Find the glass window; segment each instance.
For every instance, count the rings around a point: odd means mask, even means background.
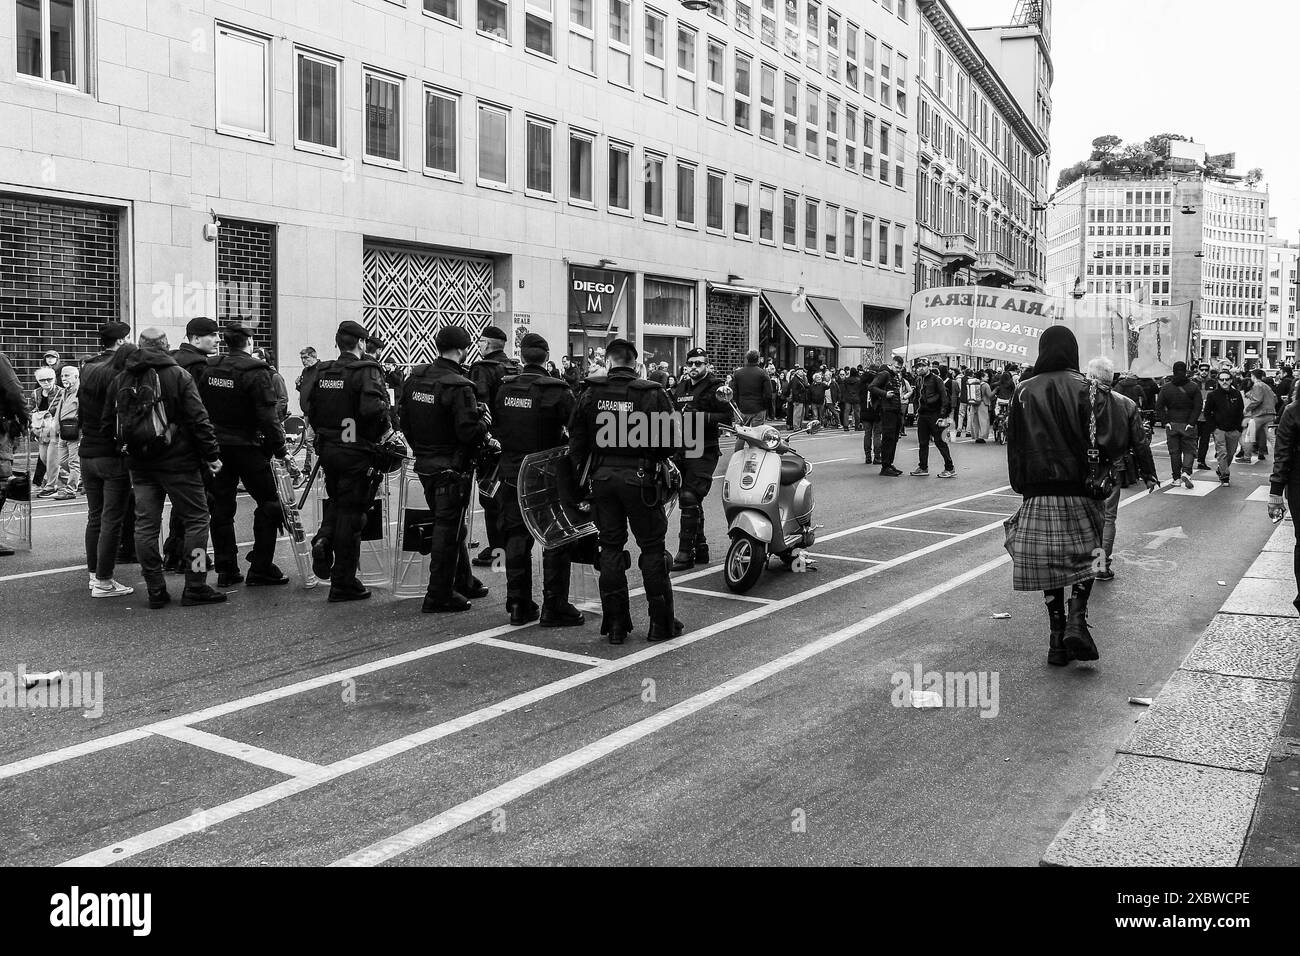
[[[528,117],[526,121],[526,193],[550,198],[553,194],[553,138],[554,128],[551,122]]]
[[[820,91],[810,85],[807,90],[806,101],[805,130],[805,150],[807,154],[815,157],[820,155]]]
[[[509,41],[509,12],[507,0],[477,0],[477,30],[482,33],[505,41]]]
[[[895,72],[896,106],[897,111],[903,115],[907,115],[907,94],[906,90],[907,70],[907,58],[901,53],[897,53],[897,68]],[[958,110],[958,116],[962,112]]]
[[[691,284],[654,279],[647,277],[644,281],[645,311],[645,321],[647,325],[666,326],[688,330],[693,329],[695,310],[694,306],[695,286]],[[647,336],[647,351],[654,351],[651,337]],[[669,345],[662,338],[655,344]],[[659,354],[669,355],[669,350],[664,349]]]
[[[839,108],[839,102],[837,98],[828,96],[826,111],[826,162],[839,165],[839,132],[838,128]]]
[[[869,265],[873,264],[874,217],[867,215],[862,215],[862,251],[861,260],[864,265]]]
[[[719,171],[709,170],[707,176],[706,212],[707,220],[706,225],[709,230],[720,232],[724,231],[724,195],[725,175]]]
[[[896,130],[893,137],[894,153],[895,187],[904,188],[905,171],[904,148],[906,133],[901,130]]]
[[[889,266],[889,223],[882,221],[879,225],[877,248],[878,257],[876,262],[882,266]]]
[[[643,81],[643,88],[646,95],[659,100],[666,100],[665,15],[647,7],[645,14],[645,61]]]
[[[661,155],[645,152],[644,214],[646,218],[657,219],[663,219],[664,215],[663,203],[664,197],[663,190],[664,186],[663,179],[665,158]]]
[[[799,10],[799,0],[785,0],[784,33],[784,48],[786,55],[796,60],[799,58],[799,37],[800,33]]]
[[[828,204],[826,208],[824,242],[824,249],[827,256],[838,256],[838,239],[840,224],[840,211],[838,206]]]
[[[894,267],[900,270],[904,268],[905,227],[901,225],[894,225]]]
[[[751,130],[750,105],[752,60],[750,56],[737,50],[735,56],[734,122],[737,128],[747,131]]]
[[[863,118],[862,145],[862,173],[868,177],[875,176],[874,160],[875,132],[875,118],[868,114],[864,113]]]
[[[423,7],[425,12],[453,22],[458,22],[458,0],[424,0]]]
[[[819,216],[819,202],[814,199],[805,199],[805,218],[804,245],[805,251],[814,253],[818,252],[819,232],[818,220]]]
[[[554,25],[553,0],[525,0],[525,45],[528,50],[550,58],[554,57]]]
[[[879,180],[887,185],[890,181],[889,171],[890,155],[890,139],[891,129],[888,124],[880,123],[880,132],[878,158]]]
[[[626,212],[630,212],[630,146],[611,143],[609,149],[608,196],[608,204],[611,210]]]
[[[837,82],[840,80],[840,58],[839,54],[840,44],[840,18],[838,13],[828,9],[826,18],[827,22],[826,43],[826,72],[828,76]]]
[[[454,177],[459,175],[458,150],[458,115],[459,97],[455,94],[432,88],[425,88],[425,167],[427,171]]]
[[[678,224],[694,227],[696,223],[695,214],[695,184],[696,166],[678,161],[677,170],[676,216]]]
[[[846,104],[844,116],[844,161],[845,169],[854,173],[858,173],[857,136],[857,125],[858,113],[856,108]]]
[[[480,184],[508,186],[508,136],[509,112],[501,107],[480,103],[478,109],[478,180]]]
[[[798,195],[787,192],[783,196],[783,244],[788,248],[797,248],[797,225]]]
[[[609,78],[611,82],[628,87],[632,86],[631,65],[631,22],[630,0],[609,0]]]
[[[738,31],[747,35],[753,36],[752,17],[752,7],[750,3],[745,0],[735,0],[735,26]]]
[[[367,157],[398,164],[402,161],[402,127],[401,123],[402,83],[400,79],[368,71],[364,73],[365,92],[365,153]]]
[[[760,68],[760,136],[771,142],[776,142],[775,123],[775,91],[777,74],[775,67],[764,62]]]
[[[846,209],[844,213],[844,230],[843,255],[846,260],[856,259],[856,228],[858,215],[855,211]]]
[[[297,140],[299,146],[314,147],[321,151],[339,152],[340,105],[338,89],[339,61],[299,50],[297,54]]]
[[[761,42],[775,50],[777,44],[776,37],[776,0],[762,0],[761,13],[760,34]]]
[[[879,66],[880,88],[880,95],[879,99],[883,108],[891,105],[892,101],[890,89],[892,80],[893,50],[889,45],[881,43]]]
[[[79,61],[84,43],[83,9],[80,0],[16,0],[16,70],[20,74],[52,82],[76,86],[80,81]]]
[[[776,190],[773,186],[761,185],[759,189],[759,242],[770,244],[775,244],[775,234],[774,211]]]
[[[725,45],[710,37],[707,46],[708,56],[707,71],[707,114],[709,118],[719,122],[725,122]]]
[[[572,202],[591,205],[594,200],[593,173],[594,151],[594,135],[585,132],[571,131],[570,138],[569,175],[570,183],[569,194]]]
[[[751,180],[737,178],[733,181],[733,235],[737,238],[750,239],[750,224]]]
[[[678,80],[678,105],[692,111],[696,111],[696,81],[697,71],[696,30],[679,24],[678,31],[678,62],[677,66]]]
[[[814,0],[806,0],[806,50],[805,61],[807,65],[817,70],[821,70],[820,39],[820,5]]]
[[[798,130],[799,116],[798,112],[799,84],[798,78],[787,74],[784,78],[784,146],[794,149],[798,149]]]
[[[586,73],[595,74],[594,0],[570,0],[569,11],[569,62],[572,67]]]
[[[270,138],[270,39],[217,25],[216,92],[217,126],[219,131],[266,138]],[[19,0],[19,15],[21,20],[26,0]],[[23,38],[23,29],[20,23],[20,44]]]
[[[863,93],[873,100],[876,95],[876,57],[877,41],[875,37],[864,31],[863,38]]]

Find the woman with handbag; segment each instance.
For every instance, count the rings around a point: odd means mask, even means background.
[[[35,497],[44,498],[52,497],[58,489],[58,426],[56,412],[61,393],[54,369],[44,366],[36,372],[37,388],[33,391],[29,400],[30,422],[30,435],[38,450],[38,463],[32,485],[40,485]]]
[[[1113,467],[1129,449],[1132,439],[1106,393],[1080,372],[1077,339],[1067,326],[1052,326],[1043,332],[1035,366],[1025,373],[1013,397],[1008,426],[1008,469],[1012,488],[1024,498],[1020,509],[1006,523],[1006,547],[1013,560],[1013,588],[1018,591],[1043,591],[1050,621],[1048,664],[1065,667],[1070,660],[1095,661],[1099,656],[1087,623],[1087,609],[1099,556],[1103,556],[1104,506],[1114,487]],[[1063,591],[1071,589],[1068,605]]]

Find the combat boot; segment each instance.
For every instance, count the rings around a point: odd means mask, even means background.
[[[1063,643],[1066,650],[1076,661],[1094,661],[1099,659],[1099,654],[1086,620],[1086,604],[1072,597],[1068,605],[1068,615]]]
[[[694,548],[683,548],[671,559],[670,571],[684,571],[693,569],[695,565]]]
[[[426,595],[421,608],[423,613],[456,613],[469,610],[472,606],[467,598],[453,591],[447,598],[436,598],[431,595]]]
[[[232,587],[244,583],[245,579],[244,575],[237,570],[227,571],[219,572],[217,578],[217,587],[220,588]]]
[[[227,601],[227,596],[205,584],[187,585],[183,591],[181,602],[184,607],[223,603]]]
[[[694,555],[694,560],[696,564],[708,564],[710,560],[710,556],[709,547],[706,541],[700,540],[695,544]]]
[[[510,617],[510,624],[516,626],[527,625],[539,619],[540,610],[537,604],[529,599],[524,601],[507,601],[507,607]]]
[[[330,540],[323,538],[316,538],[312,543],[312,572],[319,580],[329,580],[332,574],[334,558]]]
[[[681,635],[684,631],[684,624],[673,616],[670,627],[666,619],[652,619],[647,635],[647,642],[658,642],[668,640]]]
[[[270,564],[265,569],[251,568],[245,581],[249,587],[286,585],[290,582],[288,578],[275,564]]]
[[[541,613],[540,626],[544,628],[553,627],[567,627],[580,626],[585,623],[585,615],[570,603],[546,596]]]

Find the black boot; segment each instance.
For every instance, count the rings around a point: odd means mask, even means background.
[[[447,598],[436,598],[431,595],[426,595],[421,608],[423,613],[454,613],[466,611],[471,608],[470,602],[463,596],[453,591]]]
[[[227,596],[223,593],[217,591],[205,583],[200,584],[187,584],[182,594],[182,606],[187,607],[223,603],[227,601]]]
[[[1048,664],[1055,666],[1066,666],[1073,657],[1065,647],[1064,640],[1066,631],[1067,619],[1063,595],[1055,595],[1046,601],[1050,626]]]
[[[160,609],[171,603],[171,598],[165,586],[156,589],[152,588],[148,588],[148,606],[152,609]]]
[[[1072,597],[1069,601],[1068,618],[1063,642],[1066,650],[1077,661],[1094,661],[1099,659],[1099,654],[1090,632],[1086,618],[1086,603],[1080,599]]]
[[[344,585],[332,585],[329,593],[328,602],[333,603],[339,603],[364,600],[371,598],[371,592],[361,584],[359,580],[354,580]]]
[[[469,582],[463,587],[457,589],[458,592],[468,599],[479,599],[485,597],[490,593],[488,588],[476,577],[471,576]]]
[[[246,579],[246,583],[249,587],[285,585],[289,583],[289,579],[277,566],[272,563],[261,569],[251,567]]]
[[[672,596],[670,592],[666,596],[649,599],[650,624],[646,639],[650,642],[656,642],[668,640],[676,637],[683,633],[684,627],[683,623],[675,618]]]
[[[539,619],[540,610],[537,604],[529,599],[525,601],[507,601],[507,607],[510,617],[510,624],[516,626],[527,625]]]
[[[232,587],[244,583],[245,579],[244,575],[237,570],[219,572],[217,578],[217,587],[220,588]]]
[[[709,547],[706,541],[701,540],[697,540],[694,551],[694,561],[698,564],[708,564],[710,560],[710,556]]]
[[[609,626],[606,631],[603,627],[602,632],[608,634],[608,642],[612,645],[621,645],[625,643],[628,634],[628,630],[621,622]]]
[[[672,559],[670,569],[672,571],[684,571],[693,569],[695,565],[694,552],[694,547],[680,549]]]
[[[494,565],[495,551],[490,546],[481,551],[471,562],[473,566],[490,568]]]
[[[334,559],[331,543],[328,539],[318,538],[312,542],[312,572],[320,580],[329,580],[332,574]]]
[[[548,602],[543,605],[541,613],[540,626],[545,628],[550,627],[567,627],[580,626],[585,623],[585,615],[569,602]]]

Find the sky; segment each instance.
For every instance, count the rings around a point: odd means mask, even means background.
[[[1300,2],[1286,0],[1052,0],[1053,115],[1051,131],[1052,165],[1048,181],[1054,187],[1059,170],[1088,157],[1094,137],[1114,133],[1126,143],[1160,132],[1179,133],[1207,146],[1209,154],[1236,152],[1239,171],[1262,167],[1270,194],[1270,214],[1279,218],[1279,236],[1296,242],[1300,221],[1300,20]],[[1017,0],[947,0],[967,28],[1010,22]]]

